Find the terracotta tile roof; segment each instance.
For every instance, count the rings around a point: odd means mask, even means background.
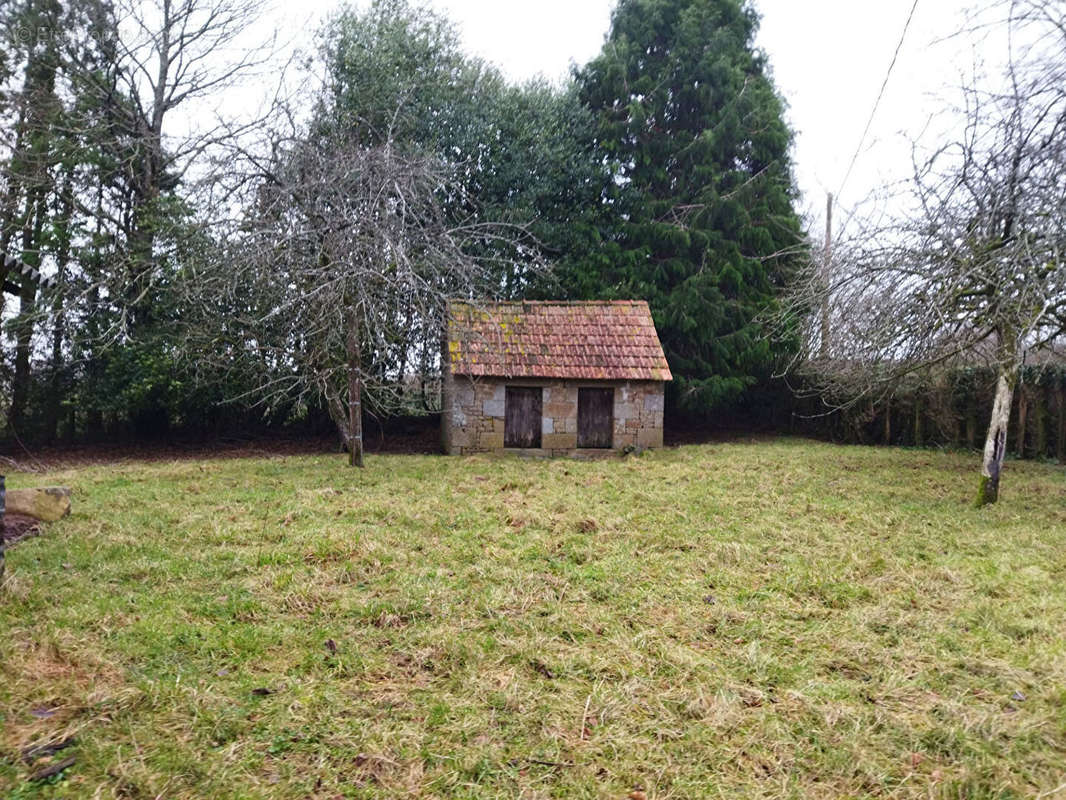
[[[453,301],[449,306],[448,351],[453,374],[484,376],[622,380],[673,380],[646,301],[582,302],[549,302],[517,301],[512,302],[475,304]]]

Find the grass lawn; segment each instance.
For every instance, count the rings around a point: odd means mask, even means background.
[[[1066,474],[1060,467],[1010,462],[999,506],[975,511],[977,456],[784,441],[695,446],[606,462],[387,456],[371,457],[364,473],[346,469],[342,456],[134,463],[8,476],[9,487],[64,483],[75,488],[75,514],[9,552],[7,585],[0,593],[0,794],[6,798],[318,798],[351,797],[574,798],[831,797],[1066,798]],[[50,781],[29,780],[49,759],[24,764],[23,748],[73,736],[75,743],[51,757],[77,761]]]

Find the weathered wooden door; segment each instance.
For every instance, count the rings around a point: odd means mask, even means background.
[[[613,410],[614,388],[580,388],[578,394],[578,448],[611,448],[613,439]]]
[[[505,433],[504,442],[506,448],[541,448],[542,412],[542,389],[534,387],[507,387],[505,398]]]

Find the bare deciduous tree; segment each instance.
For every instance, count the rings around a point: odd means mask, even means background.
[[[122,231],[125,241],[127,273],[109,290],[123,300],[122,317],[144,315],[151,306],[150,292],[159,276],[155,274],[160,226],[167,212],[158,207],[183,180],[192,166],[205,167],[205,153],[233,137],[240,128],[232,121],[217,120],[195,104],[246,80],[276,56],[269,42],[245,42],[249,29],[267,9],[266,0],[88,0],[79,11],[86,36],[69,48],[68,60],[74,92],[94,101],[92,123],[107,129],[110,140],[105,144],[115,157],[122,202],[114,209],[99,205],[95,213],[112,213],[109,223]]]
[[[795,280],[779,321],[785,326],[806,325],[805,370],[823,394],[839,403],[890,392],[905,376],[960,364],[988,363],[995,369],[998,384],[983,457],[978,506],[997,501],[1013,392],[1028,353],[1049,347],[1066,332],[1066,46],[1066,27],[1049,2],[1017,0],[996,5],[1005,12],[1011,49],[1004,90],[973,83],[964,91],[963,124],[957,135],[920,156],[917,146],[908,214],[903,220],[862,230],[837,250],[829,280],[820,265],[812,265]],[[832,320],[832,339],[827,349],[819,339],[824,307]]]
[[[407,364],[437,364],[446,299],[456,296],[470,298],[498,293],[500,272],[492,258],[475,258],[470,252],[526,251],[522,227],[453,222],[446,209],[465,201],[449,167],[435,157],[403,148],[387,134],[377,144],[365,144],[353,124],[274,140],[267,158],[244,151],[245,166],[256,178],[254,202],[235,235],[224,263],[189,277],[190,292],[203,316],[190,329],[199,351],[213,354],[220,365],[255,373],[261,402],[317,395],[324,400],[355,466],[363,466],[362,416],[364,396],[369,392],[380,410],[392,410],[402,389]]]

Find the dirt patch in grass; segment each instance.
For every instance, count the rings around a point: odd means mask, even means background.
[[[41,523],[36,519],[19,514],[8,513],[4,515],[2,527],[0,527],[0,536],[3,540],[6,547],[11,547],[24,539],[39,535],[41,531]]]

